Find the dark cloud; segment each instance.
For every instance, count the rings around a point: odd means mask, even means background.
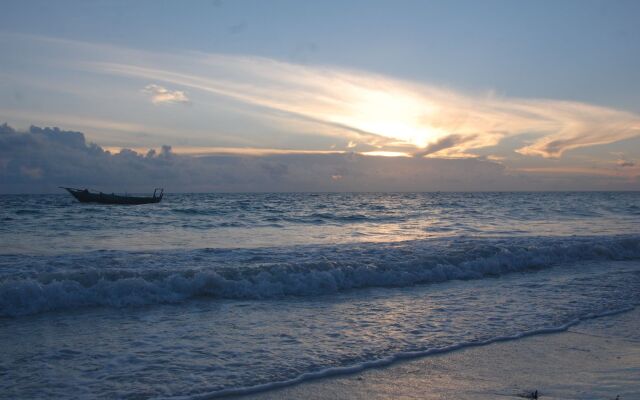
[[[451,159],[365,156],[356,153],[318,154],[284,154],[261,156],[217,155],[198,157],[175,154],[169,145],[143,154],[126,149],[114,154],[95,144],[86,142],[83,133],[50,128],[32,127],[22,133],[5,124],[0,126],[0,193],[42,193],[58,191],[57,186],[87,187],[105,191],[147,192],[156,187],[163,187],[169,192],[211,192],[328,191],[461,191],[492,190],[532,190],[556,187],[531,176],[509,174],[502,165],[489,160],[473,159]],[[578,188],[563,184],[563,190]]]
[[[414,157],[422,157],[439,152],[439,151],[454,147],[466,142],[473,140],[476,136],[475,135],[469,136],[464,136],[453,134],[442,138],[435,142],[430,144],[425,148],[418,152],[414,153]]]

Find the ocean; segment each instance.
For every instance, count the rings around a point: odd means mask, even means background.
[[[77,203],[70,195],[2,195],[0,204],[0,399],[60,398],[195,399],[259,391],[329,375],[354,372],[408,358],[563,329],[585,319],[627,311],[640,305],[640,192],[541,193],[190,194],[166,194],[160,205],[120,206]]]

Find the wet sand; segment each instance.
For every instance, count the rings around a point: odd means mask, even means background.
[[[538,335],[476,347],[471,347],[447,353],[400,362],[384,368],[370,369],[360,373],[314,380],[276,390],[244,396],[243,399],[267,400],[284,399],[430,399],[521,399],[538,389],[539,399],[605,399],[640,400],[640,308],[616,315],[584,321],[563,332]]]

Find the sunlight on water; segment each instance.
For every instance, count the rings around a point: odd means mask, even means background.
[[[80,204],[67,195],[45,196],[0,196],[0,238],[0,253],[52,253],[109,249],[132,250],[258,247],[303,244],[324,244],[358,242],[387,242],[453,236],[592,235],[637,232],[636,224],[640,216],[640,193],[426,193],[417,194],[167,194],[160,204],[133,207]]]

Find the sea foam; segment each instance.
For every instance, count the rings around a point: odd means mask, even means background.
[[[228,299],[264,299],[288,296],[304,296],[323,295],[345,290],[374,287],[399,287],[456,280],[475,279],[587,260],[630,260],[640,258],[640,237],[627,235],[599,237],[537,237],[486,239],[462,238],[412,241],[378,244],[374,243],[322,246],[299,246],[259,249],[218,250],[214,249],[147,253],[125,252],[93,252],[76,255],[67,259],[61,256],[19,257],[2,256],[0,267],[5,273],[0,283],[0,317],[13,317],[57,310],[96,306],[121,307],[180,302],[197,297]],[[10,265],[13,261],[23,265]]]

